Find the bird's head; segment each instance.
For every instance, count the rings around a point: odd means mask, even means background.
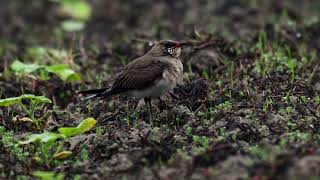
[[[153,55],[163,56],[163,55],[175,57],[179,57],[181,52],[181,47],[183,44],[183,43],[175,41],[169,40],[162,40],[154,45],[154,46],[150,51],[150,53],[155,54]]]

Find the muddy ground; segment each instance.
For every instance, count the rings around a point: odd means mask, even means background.
[[[57,176],[63,174],[66,179],[247,179],[257,180],[278,179],[320,179],[320,2],[316,0],[270,1],[237,0],[197,1],[190,0],[182,1],[124,0],[114,1],[92,0],[88,1],[92,7],[92,15],[80,32],[66,32],[58,28],[61,22],[70,17],[60,12],[56,2],[35,0],[26,1],[8,0],[0,2],[0,99],[28,94],[44,95],[54,102],[36,112],[36,116],[42,117],[45,110],[53,112],[46,120],[41,130],[34,129],[30,124],[14,121],[25,116],[18,106],[9,107],[0,107],[0,125],[13,136],[12,144],[32,133],[40,133],[45,130],[55,132],[60,127],[74,126],[88,116],[97,119],[97,125],[93,130],[66,140],[63,149],[72,151],[72,155],[62,160],[40,161],[35,158],[38,150],[29,146],[19,146],[17,151],[24,154],[22,159],[4,139],[4,135],[0,135],[0,179],[35,179],[34,171],[54,172]],[[119,72],[124,65],[148,51],[154,42],[163,39],[173,39],[190,43],[183,50],[181,59],[184,65],[184,82],[174,90],[176,97],[165,95],[160,103],[157,99],[153,104],[156,121],[151,124],[148,118],[148,112],[143,101],[126,97],[118,96],[103,100],[82,101],[82,96],[75,91],[106,85],[114,73]],[[51,79],[44,80],[28,76],[17,76],[9,67],[17,59],[26,63],[54,64],[65,63],[81,75],[81,82],[66,83],[53,74]],[[54,60],[50,58],[37,61],[28,56],[28,48],[39,46],[66,51],[68,56]],[[138,107],[135,112],[135,106],[138,102]]]

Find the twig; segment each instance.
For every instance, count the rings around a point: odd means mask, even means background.
[[[204,104],[201,104],[194,112],[195,115],[197,115],[197,114],[204,106]]]

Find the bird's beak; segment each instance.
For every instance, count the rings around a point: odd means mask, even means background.
[[[172,48],[177,48],[182,46],[186,43],[180,42],[179,42]]]

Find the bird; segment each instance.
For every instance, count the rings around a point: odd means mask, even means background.
[[[171,40],[163,40],[156,43],[147,53],[140,57],[133,60],[124,67],[121,72],[114,76],[109,86],[98,89],[90,89],[77,92],[83,95],[92,95],[85,98],[85,100],[96,98],[106,98],[115,95],[123,95],[138,98],[143,98],[148,107],[149,117],[151,124],[154,120],[154,116],[152,111],[151,102],[152,98],[159,98],[167,92],[171,92],[176,86],[180,84],[183,78],[183,65],[180,58],[182,47],[185,43]]]

